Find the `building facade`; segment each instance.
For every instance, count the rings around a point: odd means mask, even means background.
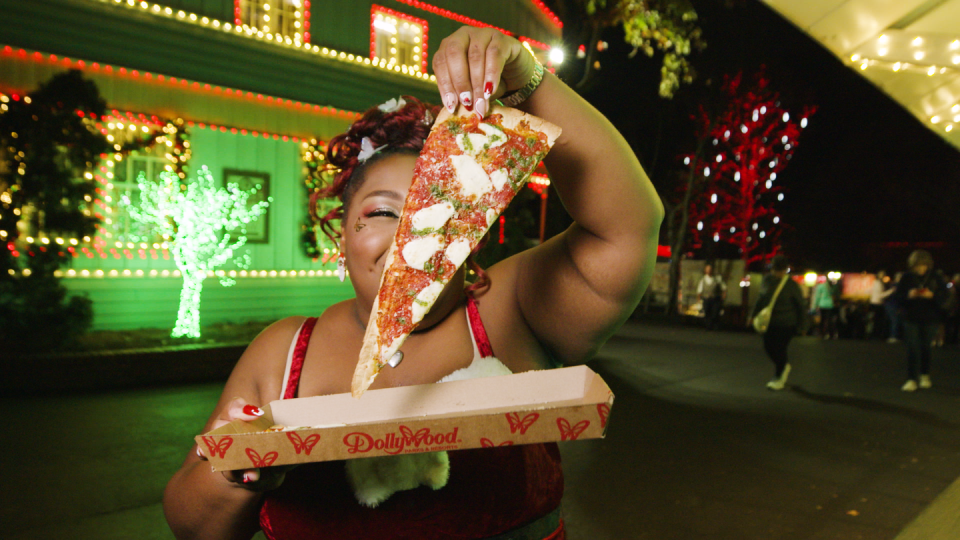
[[[95,83],[108,105],[108,114],[89,121],[118,146],[135,139],[149,143],[140,151],[104,155],[91,180],[98,183],[98,199],[91,205],[104,221],[95,238],[61,239],[36,231],[6,244],[6,249],[22,251],[47,242],[70,242],[72,259],[62,275],[71,292],[88,295],[94,302],[94,330],[173,326],[182,283],[166,242],[136,224],[122,201],[137,201],[139,174],[153,179],[162,171],[182,172],[187,180],[206,166],[218,182],[237,182],[243,187],[259,189],[255,197],[271,199],[266,215],[249,227],[246,268],[228,263],[217,273],[236,282],[233,287],[222,287],[212,278],[205,282],[201,311],[204,323],[268,320],[290,315],[317,314],[330,304],[353,295],[349,283],[342,284],[335,276],[335,246],[314,231],[306,209],[309,193],[316,188],[318,159],[326,141],[340,133],[367,108],[403,94],[438,103],[429,60],[441,39],[462,25],[491,26],[523,40],[547,64],[547,50],[560,41],[561,23],[539,0],[441,1],[394,0],[341,2],[325,0],[163,0],[159,2],[128,0],[0,0],[0,106],[23,97],[59,72],[76,68]]]

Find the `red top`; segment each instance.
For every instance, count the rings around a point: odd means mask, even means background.
[[[510,531],[550,513],[560,505],[563,492],[563,478],[558,447],[553,443],[453,451],[449,452],[450,476],[446,486],[436,491],[424,486],[411,490],[398,492],[375,508],[368,508],[358,503],[347,480],[343,462],[333,461],[302,465],[289,473],[281,487],[266,494],[260,514],[260,525],[269,540],[292,539],[382,540],[399,539],[481,539]],[[315,319],[308,319],[302,327],[294,353],[285,399],[296,396],[300,372]],[[492,356],[492,349],[472,298],[468,297],[468,313],[474,337],[483,356]],[[563,538],[562,526],[550,538]]]

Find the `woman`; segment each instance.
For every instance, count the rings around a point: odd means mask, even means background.
[[[837,283],[827,277],[823,282],[819,283],[814,289],[812,302],[814,311],[819,314],[820,320],[820,334],[823,339],[836,339],[839,337],[837,325],[837,321],[839,316],[839,308],[838,304],[839,298]]]
[[[947,290],[943,281],[933,270],[933,259],[929,252],[917,249],[908,256],[908,271],[904,273],[897,286],[894,296],[901,307],[904,340],[907,347],[908,365],[908,379],[901,389],[906,392],[912,392],[920,388],[927,389],[933,386],[929,375],[931,359],[931,345],[936,336],[942,317],[941,309],[947,298]]]
[[[483,117],[492,98],[521,89],[530,96],[516,107],[561,126],[563,132],[546,160],[555,187],[574,223],[567,231],[534,248],[500,262],[486,272],[486,284],[467,293],[462,268],[405,344],[403,362],[380,373],[371,389],[434,382],[493,354],[509,373],[586,362],[634,310],[653,271],[657,236],[663,212],[660,200],[625,140],[601,114],[550,73],[535,78],[535,59],[514,39],[494,30],[466,27],[444,39],[432,61],[442,101],[451,111],[460,103]],[[565,538],[557,510],[563,491],[556,445],[529,445],[449,453],[449,482],[437,491],[421,488],[396,492],[374,509],[358,504],[340,461],[290,468],[278,467],[212,474],[195,446],[168,485],[163,506],[169,523],[179,538],[249,538],[261,524],[269,538],[487,538],[518,531],[516,538]],[[348,392],[384,263],[412,177],[413,166],[432,119],[425,106],[411,99],[399,108],[372,108],[345,134],[330,142],[327,161],[341,169],[331,191],[342,199],[341,252],[357,297],[332,306],[320,316],[305,343],[298,383],[291,382],[283,394],[301,397]],[[286,354],[306,326],[303,317],[291,317],[271,325],[251,343],[233,371],[205,431],[237,419],[252,420],[261,412],[256,406],[279,398],[287,380]]]
[[[787,350],[790,342],[797,333],[802,324],[805,312],[803,295],[800,286],[788,276],[789,263],[784,255],[776,255],[771,262],[771,272],[763,278],[759,296],[755,305],[748,325],[752,327],[752,318],[769,304],[781,283],[782,287],[773,306],[771,319],[767,330],[763,335],[764,349],[774,365],[774,378],[767,383],[767,389],[778,391],[784,388],[792,366],[788,363]]]

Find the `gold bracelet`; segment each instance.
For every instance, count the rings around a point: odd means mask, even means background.
[[[544,68],[540,62],[534,56],[535,66],[533,75],[526,85],[515,91],[499,98],[499,102],[504,106],[515,107],[529,98],[538,87],[542,81],[544,73]]]

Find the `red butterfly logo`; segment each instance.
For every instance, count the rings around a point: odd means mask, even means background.
[[[590,424],[589,420],[584,420],[576,424],[571,427],[570,423],[564,418],[558,418],[557,422],[561,435],[561,441],[576,440],[586,429]]]
[[[485,438],[481,438],[480,440],[482,448],[491,448],[499,446],[513,446],[513,441],[504,441],[498,445],[494,443],[489,439]]]
[[[405,441],[408,441],[418,447],[423,440],[430,432],[429,428],[422,428],[415,433],[408,427],[401,425],[399,429]]]
[[[231,446],[233,441],[231,437],[227,436],[220,438],[219,443],[215,437],[205,437],[201,437],[211,453],[212,457],[225,457],[227,449]]]
[[[539,413],[534,412],[527,415],[521,420],[518,413],[514,412],[515,413],[507,413],[506,416],[510,426],[511,433],[515,433],[519,430],[520,434],[524,435],[526,432],[539,417]]]
[[[246,453],[251,460],[254,467],[266,467],[272,465],[278,457],[278,453],[275,451],[270,452],[261,457],[258,452],[251,448],[247,448]]]
[[[610,405],[606,403],[601,403],[597,405],[598,414],[600,418],[601,428],[605,428],[606,426],[610,410]]]
[[[309,436],[305,439],[302,439],[298,433],[291,431],[286,433],[291,442],[292,443],[297,454],[300,454],[302,450],[306,455],[310,455],[311,451],[321,438],[319,434],[314,434]]]

